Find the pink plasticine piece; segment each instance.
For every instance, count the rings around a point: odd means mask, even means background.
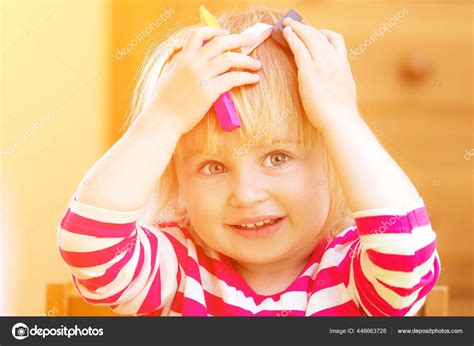
[[[221,128],[226,132],[230,132],[237,128],[241,127],[241,123],[231,96],[229,92],[225,92],[224,94],[220,95],[214,104],[214,108]]]
[[[239,116],[237,113],[234,103],[229,92],[225,92],[224,94],[220,95],[214,104],[215,111],[220,127],[226,132],[230,132],[237,128],[241,128],[241,124]],[[204,45],[210,41],[206,40],[202,43]]]

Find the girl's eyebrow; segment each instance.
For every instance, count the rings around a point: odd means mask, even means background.
[[[290,138],[286,139],[286,138],[284,139],[274,139],[269,143],[257,143],[256,147],[263,147],[268,145],[279,144],[301,144],[301,141],[297,139]]]
[[[207,154],[202,151],[196,151],[189,153],[183,156],[183,161],[195,159],[197,157],[202,156],[206,156]]]
[[[286,138],[282,139],[274,139],[269,143],[265,143],[261,141],[253,146],[256,148],[261,148],[266,146],[270,146],[276,144],[294,144],[298,145],[301,144],[301,141],[297,139],[296,140],[292,138]],[[196,157],[203,156],[219,156],[219,153],[218,153],[211,155],[201,150],[197,151],[195,151],[184,156],[184,160],[196,159]],[[238,149],[237,150],[248,142],[248,141],[234,149]]]

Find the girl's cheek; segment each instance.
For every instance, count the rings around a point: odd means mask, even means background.
[[[313,201],[320,203],[325,197],[327,193],[327,187],[325,183],[322,179],[316,179],[316,181],[310,183],[305,187],[303,192],[301,193],[302,199],[310,203]]]
[[[207,180],[196,180],[189,189],[191,191],[188,191],[192,199],[199,207],[207,209],[212,208],[218,208],[219,205],[224,203],[226,193],[226,189],[221,184]]]
[[[212,179],[197,178],[193,181],[192,185],[193,185],[195,190],[210,189],[211,189],[216,186],[216,181],[210,180]]]

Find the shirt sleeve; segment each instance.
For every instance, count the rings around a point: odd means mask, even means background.
[[[128,212],[109,210],[81,203],[73,198],[58,227],[58,244],[62,258],[71,270],[74,284],[84,299],[91,304],[109,305],[115,313],[133,315],[146,314],[164,307],[176,293],[179,282],[178,259],[168,235],[155,228],[137,224],[137,220],[141,212],[140,210]]]
[[[353,249],[352,256],[349,288],[352,295],[356,297],[364,313],[370,316],[406,316],[415,315],[424,303],[426,296],[438,279],[440,271],[440,263],[436,248],[437,244],[436,235],[431,226],[422,198],[419,199],[405,208],[395,209],[374,209],[356,212],[352,213],[360,241]]]

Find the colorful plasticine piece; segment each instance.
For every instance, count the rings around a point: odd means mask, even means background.
[[[236,110],[235,105],[233,101],[229,92],[225,92],[224,94],[220,95],[214,104],[214,107],[219,124],[222,129],[227,132],[230,132],[237,128],[241,127],[241,122]],[[220,27],[220,26],[217,20],[203,5],[199,7],[201,21],[204,25],[211,26]]]
[[[289,17],[296,21],[301,22],[302,18],[302,17],[299,13],[292,9],[290,9],[277,23],[274,28],[272,32],[272,38],[276,40],[279,44],[286,48],[290,48],[286,40],[283,35],[283,31],[284,27],[283,22],[285,18]]]

